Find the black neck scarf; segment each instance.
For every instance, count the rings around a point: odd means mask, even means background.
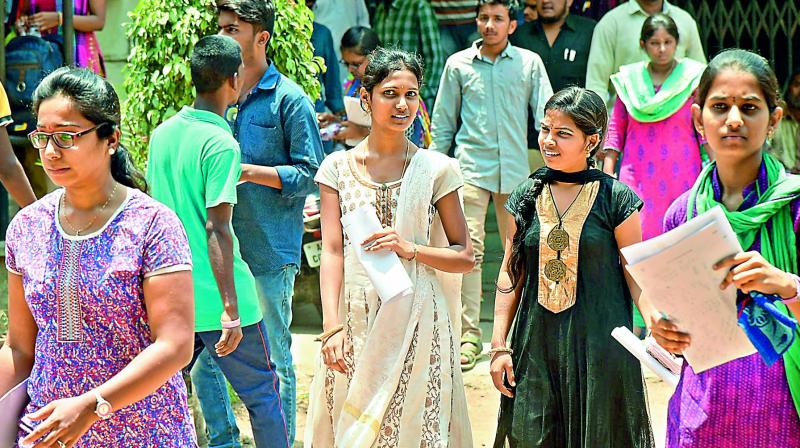
[[[547,167],[544,167],[539,169],[529,176],[533,179],[539,179],[545,183],[556,182],[560,182],[578,184],[584,184],[606,178],[612,178],[609,175],[604,173],[600,170],[592,168],[582,171],[570,173],[551,169]]]

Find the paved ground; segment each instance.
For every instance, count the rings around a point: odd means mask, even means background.
[[[474,370],[465,374],[465,383],[475,447],[492,447],[496,425],[496,419],[499,400],[499,394],[494,388],[488,373],[488,359],[484,357]],[[305,426],[305,419],[308,402],[308,392],[313,374],[313,366],[320,344],[313,342],[313,334],[317,331],[310,327],[309,329],[299,329],[295,333],[293,351],[297,369],[298,387],[298,439],[296,446],[302,447],[302,437]],[[666,421],[666,404],[672,392],[669,386],[647,371],[646,377],[651,416],[659,448],[663,447]],[[239,418],[242,434],[251,434],[245,410],[240,406],[236,413]],[[245,446],[254,446],[246,442]]]

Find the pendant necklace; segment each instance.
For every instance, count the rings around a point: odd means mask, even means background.
[[[548,261],[545,265],[544,272],[545,276],[550,280],[558,283],[566,277],[567,267],[561,258],[561,252],[565,250],[569,247],[569,234],[563,227],[563,219],[577,200],[586,184],[581,184],[579,191],[575,197],[566,209],[562,215],[559,211],[551,188],[549,184],[548,186],[552,202],[558,218],[558,222],[557,226],[553,228],[547,236],[546,243],[550,249],[557,252],[556,258]]]

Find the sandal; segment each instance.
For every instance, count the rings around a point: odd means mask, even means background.
[[[474,368],[477,363],[478,358],[481,354],[482,350],[482,345],[478,339],[474,337],[462,339],[461,343],[460,356],[467,360],[461,359],[461,368],[462,372],[466,372]]]

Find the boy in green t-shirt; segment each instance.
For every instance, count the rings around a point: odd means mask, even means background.
[[[267,331],[262,318],[254,278],[247,264],[242,260],[237,239],[231,223],[233,207],[237,200],[236,186],[241,174],[241,152],[229,126],[222,116],[227,108],[237,101],[242,86],[239,74],[242,67],[241,49],[234,39],[223,36],[206,36],[196,44],[191,57],[191,73],[197,96],[192,107],[186,107],[156,128],[150,140],[147,180],[153,197],[174,210],[185,226],[192,253],[195,299],[195,360],[201,355],[199,362],[216,362],[249,411],[256,443],[258,447],[289,446],[285,420],[277,390],[278,381],[268,351]],[[193,382],[199,398],[203,400],[204,391],[216,390],[200,381]],[[215,397],[217,405],[211,411],[204,405],[204,412],[225,411],[225,397]],[[212,446],[216,435],[210,433]]]

